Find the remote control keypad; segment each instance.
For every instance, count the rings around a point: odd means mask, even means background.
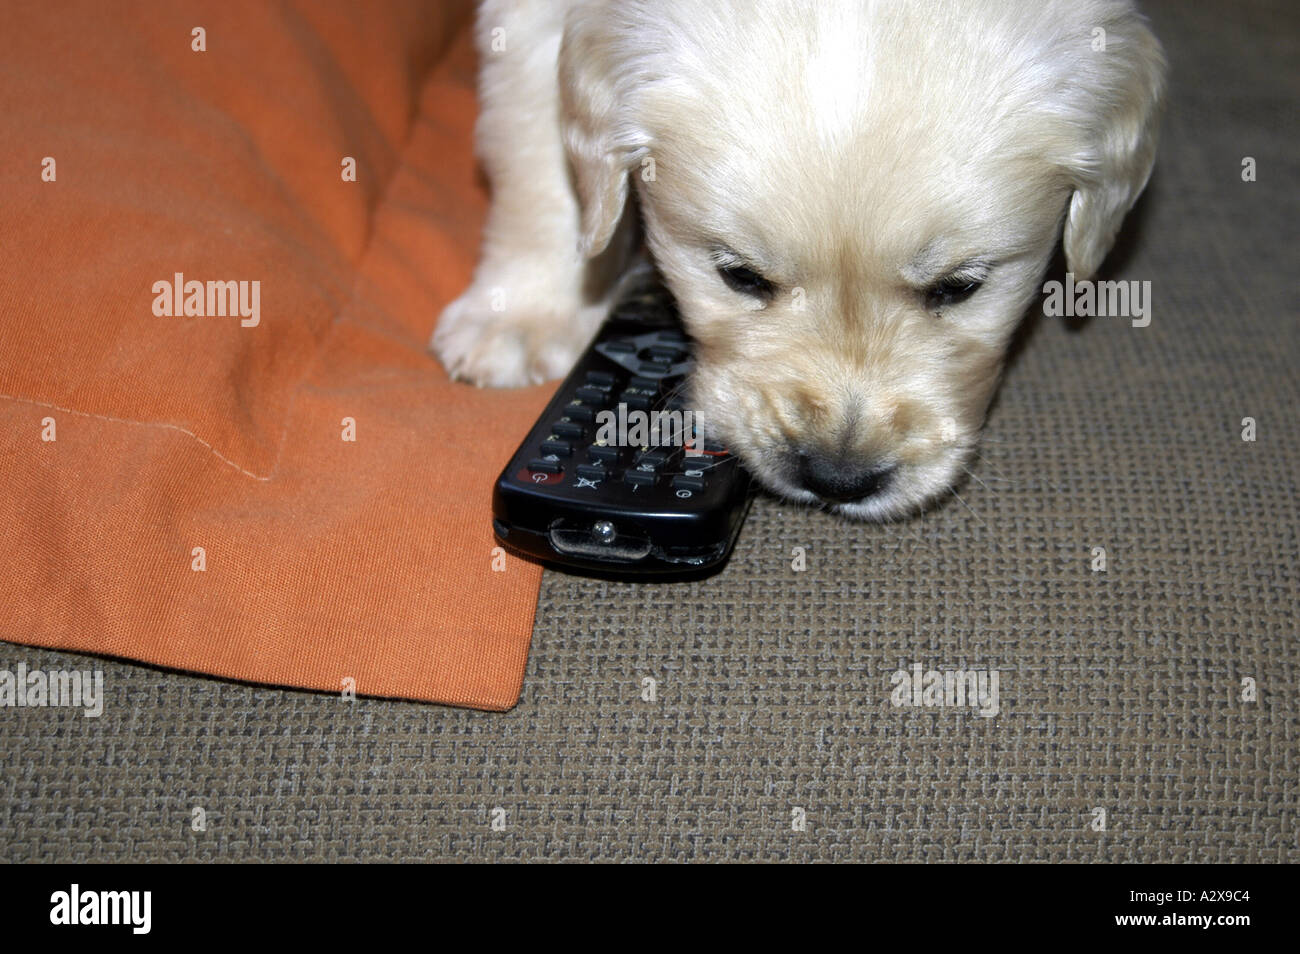
[[[684,412],[689,409],[678,391],[690,367],[689,340],[676,329],[656,329],[642,334],[622,336],[598,343],[595,350],[619,367],[613,370],[589,370],[562,409],[562,415],[552,422],[549,436],[538,447],[538,454],[518,477],[521,481],[554,485],[561,474],[565,483],[571,472],[575,486],[596,489],[602,482],[616,480],[640,495],[657,489],[683,500],[701,494],[709,487],[708,473],[731,457],[724,447],[706,439],[699,449],[686,450],[687,435],[667,431],[677,423],[674,418],[660,418],[660,446],[618,446],[598,440],[597,414],[609,410],[618,416],[620,403],[630,412]]]

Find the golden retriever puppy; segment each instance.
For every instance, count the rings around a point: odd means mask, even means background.
[[[1127,0],[486,0],[476,25],[482,65],[478,148],[493,190],[482,255],[472,286],[441,315],[431,346],[453,376],[484,386],[518,386],[564,375],[605,315],[614,281],[635,255],[639,204],[648,249],[674,295],[698,350],[690,392],[710,425],[766,487],[793,499],[825,503],[848,517],[890,518],[915,509],[953,486],[975,446],[1013,330],[1034,300],[1059,238],[1076,281],[1093,275],[1151,172],[1166,68],[1160,45]]]

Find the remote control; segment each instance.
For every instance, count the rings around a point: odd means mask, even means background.
[[[612,312],[497,480],[493,495],[494,531],[499,542],[517,552],[562,566],[616,574],[698,574],[722,567],[729,555],[751,501],[751,479],[736,457],[709,437],[706,422],[679,393],[692,364],[690,339],[683,331],[673,297],[649,268],[626,279]]]

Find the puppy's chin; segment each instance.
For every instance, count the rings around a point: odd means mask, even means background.
[[[965,445],[951,445],[931,460],[899,466],[889,486],[880,493],[859,501],[831,505],[831,511],[847,518],[878,521],[890,521],[912,516],[952,494],[967,474],[966,465],[973,453],[974,441]]]
[[[756,391],[736,388],[725,376],[714,377],[706,373],[696,374],[688,386],[695,406],[708,409],[705,421],[709,436],[722,442],[738,457],[759,484],[776,495],[850,519],[868,521],[892,521],[909,517],[949,496],[968,473],[967,466],[977,446],[978,433],[961,433],[956,439],[944,441],[914,437],[901,440],[907,452],[885,456],[894,469],[887,486],[872,495],[856,501],[829,502],[800,484],[796,459],[790,449],[788,431],[773,412],[773,406]]]
[[[893,475],[887,488],[862,500],[847,502],[827,502],[792,479],[790,468],[736,448],[743,445],[743,440],[733,445],[729,445],[761,485],[770,491],[789,500],[825,509],[839,516],[853,520],[888,522],[913,516],[951,494],[967,473],[965,466],[973,453],[973,443],[948,449],[928,462],[899,465]]]

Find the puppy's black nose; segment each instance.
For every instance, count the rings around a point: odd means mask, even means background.
[[[884,490],[895,473],[896,467],[879,465],[876,461],[866,461],[847,455],[833,455],[818,451],[802,451],[798,452],[799,462],[799,477],[805,487],[828,502],[851,502],[872,496]]]

